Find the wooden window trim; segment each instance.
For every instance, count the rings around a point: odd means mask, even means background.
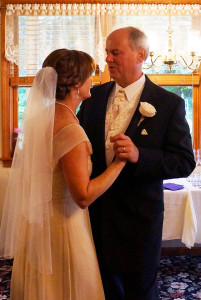
[[[198,71],[198,74],[186,75],[173,74],[169,75],[164,74],[162,75],[159,74],[155,75],[148,75],[148,76],[152,81],[158,85],[165,86],[192,86],[192,91],[193,113],[193,149],[200,149],[201,147],[201,121],[199,116],[201,115],[201,66]]]
[[[11,77],[10,80],[10,85],[11,87],[26,86],[31,86],[33,82],[34,78],[34,76],[29,76],[31,77],[27,76],[29,77]],[[96,85],[100,83],[99,76],[100,75],[96,75],[92,76],[93,78],[93,84]]]
[[[17,86],[30,86],[33,81],[33,77],[24,77],[20,78],[16,77],[10,78],[9,67],[9,63],[5,57],[5,7],[1,9],[1,75],[1,90],[2,112],[2,155],[1,159],[5,167],[10,166],[12,161],[12,156],[14,147],[13,142],[13,134],[14,130],[18,125],[17,115],[18,99]],[[193,131],[194,133],[193,146],[196,150],[201,148],[201,121],[199,117],[201,114],[201,84],[200,80],[201,74],[201,66],[197,74],[189,75],[164,74],[166,75],[154,74],[148,75],[152,81],[159,85],[186,85],[193,86]],[[102,83],[106,82],[110,80],[108,69],[106,66],[105,71],[100,75],[100,80],[97,74],[94,78],[94,83]],[[9,1],[9,3],[24,3],[24,1]],[[78,1],[72,1],[72,3],[81,3]],[[4,5],[8,3],[7,1],[4,1]],[[49,3],[48,1],[44,1],[44,3]],[[32,3],[33,1],[29,1]],[[35,3],[38,1],[33,2]]]
[[[33,82],[34,77],[14,77],[10,78],[10,81],[6,80],[9,76],[8,70],[9,70],[9,64],[5,61],[2,67],[4,68],[4,74],[8,74],[8,76],[4,76],[5,84],[4,82],[4,87],[2,90],[2,109],[3,113],[2,118],[3,138],[2,145],[3,157],[1,158],[4,162],[4,166],[10,166],[12,160],[13,146],[13,134],[14,130],[18,125],[18,113],[17,109],[18,105],[18,86],[30,86]],[[155,83],[159,85],[166,86],[193,86],[193,134],[194,132],[193,147],[196,149],[201,148],[201,137],[200,139],[201,125],[200,118],[198,117],[201,113],[201,106],[200,102],[201,96],[201,82],[199,74],[188,75],[168,74],[166,75],[162,74],[151,74],[147,76]],[[108,69],[107,66],[105,70],[100,76],[95,75],[93,79],[95,84],[103,83],[110,80]],[[7,69],[6,71],[5,65]]]

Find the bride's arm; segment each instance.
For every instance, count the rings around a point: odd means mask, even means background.
[[[89,206],[92,202],[105,192],[113,183],[118,176],[125,165],[125,162],[116,160],[100,175],[94,179],[90,180],[88,168],[88,162],[89,152],[87,142],[82,142],[74,148],[64,156],[62,157],[61,161],[63,172],[71,194],[74,200],[81,208],[85,208]]]

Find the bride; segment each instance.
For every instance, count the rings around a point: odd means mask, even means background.
[[[5,257],[14,257],[11,285],[11,300],[104,300],[104,294],[93,240],[87,207],[111,186],[125,165],[125,161],[115,160],[104,173],[90,181],[90,175],[92,167],[90,157],[92,150],[90,143],[76,116],[76,109],[81,102],[90,96],[90,90],[92,83],[91,75],[94,70],[94,60],[86,53],[74,50],[60,49],[52,52],[45,60],[42,69],[37,73],[29,95],[14,155],[5,201],[0,234],[0,254]]]

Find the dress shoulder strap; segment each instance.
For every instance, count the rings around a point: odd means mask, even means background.
[[[53,143],[53,153],[55,165],[57,163],[59,159],[79,144],[84,141],[88,141],[87,142],[89,149],[89,153],[91,156],[92,152],[92,148],[88,138],[83,128],[78,124],[73,123],[68,125],[64,127],[54,136]]]

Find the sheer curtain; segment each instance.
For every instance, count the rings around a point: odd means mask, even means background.
[[[5,32],[6,47],[5,51],[6,57],[9,61],[18,65],[21,76],[34,76],[41,67],[43,61],[48,54],[52,51],[59,48],[64,48],[81,50],[90,54],[95,60],[102,72],[105,66],[104,45],[104,39],[102,35],[100,22],[101,16],[101,8],[97,5],[86,5],[45,4],[15,4],[17,5],[8,4],[6,14],[6,34]]]
[[[19,66],[21,76],[34,76],[37,71],[41,66],[42,62],[47,55],[55,49],[65,47],[71,49],[77,49],[85,51],[92,55],[99,66],[102,72],[105,66],[105,41],[108,34],[113,30],[120,27],[129,26],[135,26],[145,31],[150,38],[151,50],[159,54],[163,54],[167,51],[168,43],[169,5],[143,4],[22,4],[8,4],[6,15],[6,58]],[[173,48],[175,52],[187,57],[188,53],[193,50],[198,51],[201,26],[201,5],[171,5],[172,25],[172,34]],[[196,42],[193,46],[189,39],[193,38]]]
[[[95,27],[96,21],[94,16],[20,16],[18,19],[19,33],[20,31],[19,40],[19,67],[22,72],[29,72],[24,76],[32,75],[34,71],[39,69],[41,66],[43,61],[48,54],[57,48],[79,49],[88,53],[94,58],[96,54],[94,45]]]

